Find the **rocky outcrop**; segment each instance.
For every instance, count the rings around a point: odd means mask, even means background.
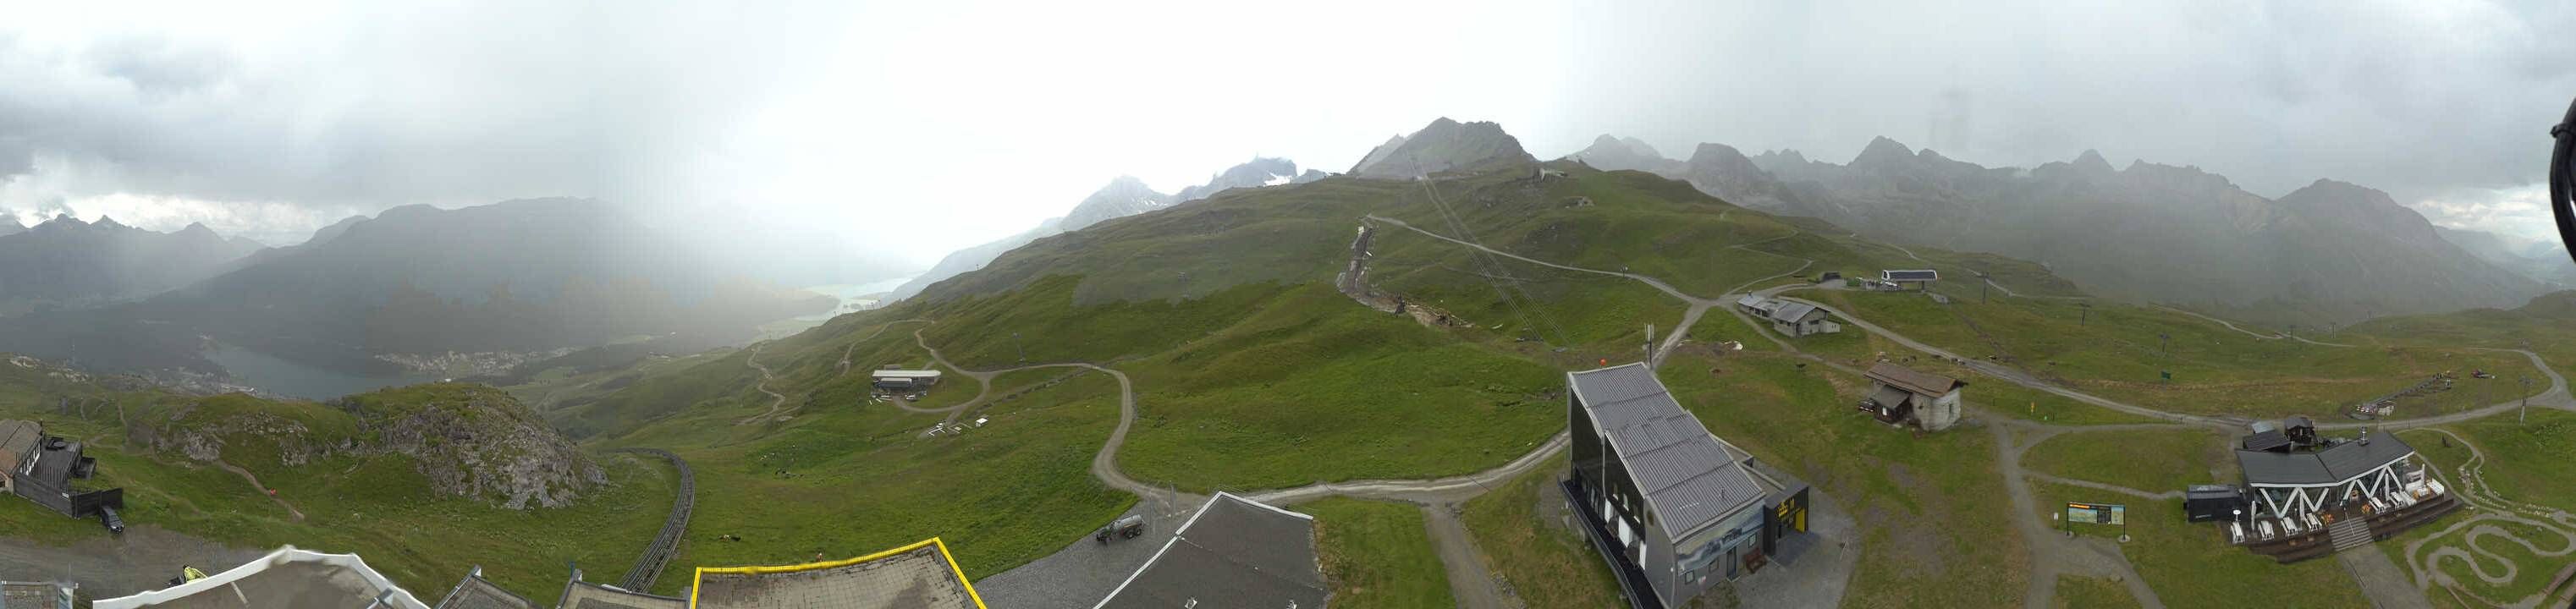
[[[308,402],[268,400],[241,394],[208,397],[129,424],[128,437],[134,444],[204,462],[224,462],[253,469],[306,467],[331,458],[405,456],[435,495],[466,498],[510,509],[565,506],[607,480],[604,471],[584,453],[505,392],[481,385],[447,383],[396,388],[349,396],[327,405]],[[315,471],[316,476],[335,475],[334,471]]]
[[[508,509],[563,506],[606,479],[603,471],[571,442],[545,424],[506,393],[478,385],[444,384],[345,397],[338,406],[360,414],[363,429],[376,436],[368,449],[409,456],[437,493],[495,501]]]

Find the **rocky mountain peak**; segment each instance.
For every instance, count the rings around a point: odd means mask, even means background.
[[[2072,166],[2089,174],[2104,174],[2111,173],[2115,170],[2098,151],[2093,149],[2086,149],[2072,161]]]
[[[1858,169],[1893,169],[1906,166],[1914,160],[1915,152],[1905,145],[1883,136],[1874,138],[1847,166]]]
[[[1151,189],[1139,178],[1123,175],[1115,178],[1077,204],[1061,221],[1060,228],[1067,231],[1076,230],[1099,222],[1161,208],[1169,204],[1169,196]]]
[[[1482,169],[1509,164],[1535,162],[1518,141],[1495,123],[1482,121],[1463,123],[1442,116],[1398,143],[1391,141],[1392,149],[1382,146],[1369,154],[1350,172],[1359,176],[1392,179],[1410,179],[1421,175],[1446,171]]]

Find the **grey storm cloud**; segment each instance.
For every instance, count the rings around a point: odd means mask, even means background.
[[[82,44],[41,43],[0,30],[0,176],[24,176],[48,167],[62,167],[56,183],[74,197],[115,192],[221,201],[256,201],[366,210],[416,202],[475,203],[508,197],[561,195],[646,199],[668,191],[663,180],[701,142],[738,115],[734,108],[769,91],[783,74],[763,67],[793,65],[796,42],[794,9],[722,11],[783,35],[769,39],[704,18],[702,11],[603,4],[557,5],[538,3],[380,15],[329,23],[330,31],[293,31],[249,61],[226,46],[154,32],[111,32]]]
[[[2542,173],[2543,133],[2576,90],[2576,2],[1982,2],[1428,1],[1420,4],[1346,0],[1248,5],[1117,0],[1056,5],[963,0],[944,3],[473,3],[429,9],[340,8],[291,26],[242,37],[175,26],[53,35],[0,19],[0,209],[26,211],[47,200],[87,201],[112,193],[232,202],[343,213],[414,203],[462,205],[520,196],[590,196],[637,206],[792,217],[821,229],[864,230],[867,219],[901,212],[907,230],[867,233],[919,262],[1060,213],[1109,176],[1136,174],[1169,192],[1252,153],[1289,157],[1308,167],[1345,168],[1374,143],[1440,116],[1500,122],[1541,158],[1571,153],[1602,132],[1643,138],[1670,152],[1718,141],[1749,151],[1790,147],[1822,160],[1845,160],[1878,135],[1987,165],[2037,165],[2096,148],[2112,159],[2198,165],[2270,196],[2328,177],[2381,188],[2443,222],[2506,230]]]

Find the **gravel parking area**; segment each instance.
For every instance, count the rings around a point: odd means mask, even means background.
[[[1205,497],[1178,495],[1167,502],[1144,498],[1123,515],[1143,515],[1146,519],[1146,534],[1133,539],[1112,538],[1105,546],[1086,535],[1071,541],[1065,549],[1017,568],[974,583],[980,596],[992,609],[1086,609],[1094,605],[1149,560],[1204,501]]]

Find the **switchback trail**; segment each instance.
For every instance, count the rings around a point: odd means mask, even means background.
[[[765,385],[774,378],[771,370],[757,362],[757,357],[762,345],[755,345],[746,356],[746,364],[760,372],[761,379],[756,386],[756,390],[773,398],[773,402],[765,412],[739,421],[736,425],[749,425],[765,421],[778,414],[784,404],[785,396],[770,389]]]
[[[249,482],[256,492],[267,497],[289,513],[294,521],[300,522],[305,520],[305,515],[284,500],[273,493],[248,470],[226,462],[218,460],[213,462],[219,468],[237,475]]]

